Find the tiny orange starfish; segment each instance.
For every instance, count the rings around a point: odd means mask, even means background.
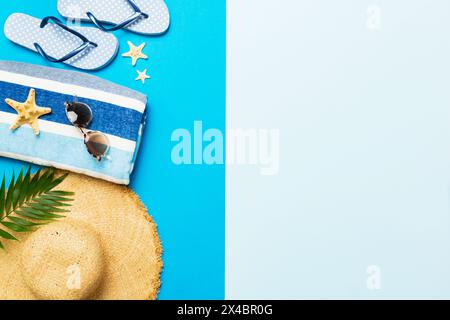
[[[137,70],[138,76],[135,80],[136,81],[141,80],[143,85],[144,84],[145,84],[146,79],[150,79],[151,77],[147,75],[147,69],[146,69],[143,71],[142,72]]]
[[[16,101],[9,99],[5,99],[5,102],[11,107],[18,113],[18,117],[14,124],[11,125],[10,130],[15,130],[21,126],[25,124],[29,124],[34,131],[35,135],[39,135],[39,131],[38,118],[44,115],[51,113],[53,111],[49,108],[44,108],[40,107],[36,104],[35,95],[36,97],[35,89],[31,89],[27,99],[24,103],[20,103]]]

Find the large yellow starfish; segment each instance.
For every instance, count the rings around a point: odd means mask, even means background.
[[[132,65],[135,66],[139,58],[140,59],[146,59],[149,57],[148,56],[142,53],[142,51],[146,44],[144,43],[143,43],[137,47],[133,45],[134,44],[129,41],[128,40],[128,44],[130,48],[130,51],[121,55],[124,57],[131,57],[132,59]]]
[[[11,107],[18,113],[18,117],[14,124],[11,125],[10,130],[15,130],[21,126],[25,124],[29,124],[32,128],[35,134],[35,135],[39,135],[39,131],[38,118],[53,111],[49,108],[44,108],[40,107],[36,104],[35,95],[36,97],[35,89],[31,89],[27,99],[24,103],[20,103],[16,101],[9,99],[5,99],[5,102]]]

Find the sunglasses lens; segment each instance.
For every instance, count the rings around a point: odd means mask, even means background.
[[[86,133],[85,142],[85,143],[90,154],[92,155],[99,160],[101,160],[107,153],[109,149],[109,141],[107,137],[103,134],[99,132],[93,132],[95,131]]]
[[[91,108],[87,105],[83,103],[73,102],[66,102],[65,104],[67,117],[72,124],[78,127],[82,128],[86,128],[91,122],[93,117]]]

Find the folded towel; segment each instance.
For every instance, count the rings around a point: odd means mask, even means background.
[[[0,61],[0,156],[12,158],[84,174],[120,184],[129,184],[139,146],[145,120],[147,98],[143,94],[94,76],[83,73],[8,61]],[[99,162],[89,154],[84,144],[83,135],[67,119],[64,103],[75,99],[92,107],[93,119],[88,129],[105,133],[111,142],[107,158]],[[17,112],[6,103],[4,99],[11,99],[20,102],[26,102],[30,89],[35,89],[37,106],[52,108],[52,113],[41,117],[39,121],[40,134],[36,136],[31,128],[25,125],[13,131],[8,128],[17,118]]]

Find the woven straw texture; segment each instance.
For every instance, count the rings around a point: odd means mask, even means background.
[[[156,299],[160,286],[160,276],[162,269],[162,249],[156,225],[138,197],[131,189],[92,178],[71,173],[58,189],[75,192],[75,200],[67,217],[61,220],[42,227],[34,233],[19,235],[20,242],[5,242],[5,251],[0,252],[0,300],[21,299],[58,299],[137,300]]]

